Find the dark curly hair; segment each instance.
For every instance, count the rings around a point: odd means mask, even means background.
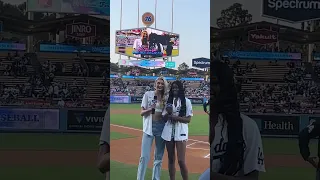
[[[234,80],[233,72],[228,65],[218,60],[213,60],[210,65],[211,73],[211,77],[217,78],[216,82],[219,86],[220,90],[217,95],[211,93],[211,96],[215,96],[215,101],[210,103],[214,103],[210,108],[210,113],[215,111],[218,116],[210,115],[210,136],[211,144],[213,139],[214,135],[211,130],[215,127],[211,121],[218,121],[218,117],[220,114],[227,123],[228,140],[226,152],[223,156],[222,161],[222,165],[219,173],[233,176],[239,172],[243,167],[243,162],[245,146],[242,132],[243,124],[239,109],[239,104],[237,96],[237,89]],[[213,81],[210,82],[213,83]]]
[[[183,83],[181,81],[177,80],[172,83],[170,88],[169,95],[167,103],[173,104],[174,94],[173,96],[173,91],[172,89],[174,84],[178,86],[179,90],[178,97],[180,98],[181,102],[181,108],[179,112],[179,116],[182,117],[186,116],[186,103],[185,94],[185,90],[183,86]]]

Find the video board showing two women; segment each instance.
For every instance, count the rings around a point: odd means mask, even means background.
[[[179,35],[174,33],[166,32],[161,30],[150,28],[135,28],[137,29],[122,30],[116,31],[116,46],[115,50],[117,54],[125,55],[130,57],[150,59],[172,57],[179,55]]]

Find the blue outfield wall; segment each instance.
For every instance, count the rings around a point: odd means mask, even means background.
[[[92,133],[99,133],[101,129],[104,120],[105,110],[80,109],[35,109],[4,107],[0,107],[0,132],[67,132]],[[255,120],[259,128],[262,135],[266,137],[296,137],[301,130],[308,125],[310,120],[313,119],[320,121],[320,115],[304,115],[299,114],[295,115],[283,114],[262,114],[252,113],[247,115]],[[200,100],[195,102],[196,104],[200,103]],[[128,99],[134,99],[133,97]]]

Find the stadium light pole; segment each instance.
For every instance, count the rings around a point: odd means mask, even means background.
[[[155,20],[154,22],[155,26],[155,30],[157,27],[156,26],[157,20],[156,22],[157,18],[157,0],[155,0],[155,16],[154,14],[155,18],[154,16]]]
[[[173,34],[173,29],[174,15],[174,0],[172,0],[172,6],[171,19],[171,31]],[[171,63],[173,61],[172,54],[171,57],[170,56],[171,59]]]
[[[139,28],[139,24],[140,20],[139,22],[140,16],[140,0],[138,0],[138,4],[137,11],[138,9],[137,20],[137,28]]]
[[[120,3],[120,30],[122,30],[122,16],[123,4],[123,0],[121,0]],[[119,60],[121,60],[121,54],[119,54]],[[120,69],[120,64],[118,60],[118,66]]]

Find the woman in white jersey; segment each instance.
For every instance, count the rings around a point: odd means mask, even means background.
[[[137,176],[137,180],[144,180],[147,167],[148,163],[150,159],[150,155],[153,142],[155,139],[155,147],[153,169],[152,180],[160,180],[160,176],[163,156],[165,147],[165,143],[161,136],[165,123],[162,116],[162,113],[164,109],[167,98],[168,84],[164,77],[160,77],[156,79],[154,87],[155,87],[155,91],[148,91],[144,94],[141,105],[141,113],[140,113],[143,118],[143,133],[141,147],[141,154],[138,169]]]
[[[110,178],[109,174],[110,168],[110,130],[109,126],[110,122],[109,120],[110,116],[110,112],[109,107],[105,114],[104,120],[101,132],[99,145],[100,145],[99,151],[98,162],[98,167],[101,173],[105,174],[106,180],[109,180]]]
[[[210,82],[211,84],[210,92],[211,96],[210,101],[210,137],[210,156],[211,170],[204,173],[200,178],[200,180],[207,180],[211,179],[218,180],[231,180],[235,179],[240,180],[259,180],[259,172],[265,172],[263,149],[260,132],[257,125],[254,120],[245,115],[240,113],[239,108],[239,104],[237,96],[238,91],[235,84],[232,70],[228,66],[227,64],[215,60],[210,62],[211,70]]]
[[[191,120],[192,115],[193,117],[192,106],[191,101],[185,97],[185,91],[183,85],[181,81],[174,81],[171,86],[168,99],[166,108],[163,113],[165,122],[167,121],[165,125],[164,129],[162,133],[162,137],[166,142],[166,146],[168,154],[168,165],[170,180],[174,180],[176,171],[175,166],[175,149],[177,149],[177,155],[178,163],[180,167],[180,170],[183,180],[188,180],[188,171],[185,160],[186,150],[186,146],[188,138],[188,124]]]

